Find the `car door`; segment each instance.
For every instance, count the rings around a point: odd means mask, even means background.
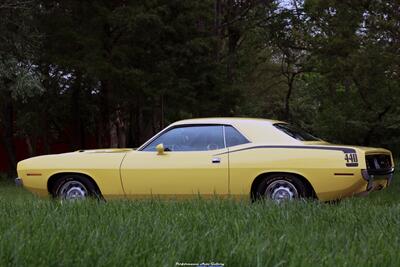
[[[162,133],[142,149],[127,154],[121,166],[121,176],[125,194],[129,196],[152,195],[169,196],[167,195],[183,196],[187,196],[195,194],[207,195],[220,194],[224,195],[228,193],[228,153],[225,143],[223,126],[219,125],[183,125],[168,129]],[[163,143],[164,149],[164,153],[160,154],[156,152],[156,146]]]

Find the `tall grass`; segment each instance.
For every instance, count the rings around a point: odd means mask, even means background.
[[[96,202],[90,201],[74,203],[63,203],[55,201],[38,199],[22,189],[4,183],[0,183],[0,266],[175,266],[176,262],[196,263],[209,262],[223,263],[228,266],[398,266],[400,261],[400,211],[399,182],[395,178],[395,182],[390,189],[372,194],[365,198],[354,198],[345,200],[337,204],[327,204],[315,202],[293,202],[279,205],[270,202],[251,204],[245,201],[213,200],[162,201],[156,200]]]

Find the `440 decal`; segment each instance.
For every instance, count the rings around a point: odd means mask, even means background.
[[[345,157],[344,158],[346,162],[346,166],[349,167],[354,167],[358,166],[358,158],[356,153],[345,153]]]

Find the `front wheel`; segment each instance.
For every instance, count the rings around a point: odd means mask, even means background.
[[[266,177],[258,186],[256,194],[258,198],[262,197],[268,199],[278,202],[289,200],[298,199],[307,197],[307,191],[305,186],[301,180],[295,176],[290,174],[274,174]]]
[[[66,175],[57,180],[54,186],[53,196],[62,200],[67,200],[69,201],[86,199],[90,197],[99,198],[99,194],[94,184],[87,178],[83,176],[79,175],[75,175],[71,174],[72,175]]]

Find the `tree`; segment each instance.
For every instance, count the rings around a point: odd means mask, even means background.
[[[2,130],[1,140],[6,150],[8,156],[10,168],[10,175],[16,175],[16,155],[13,142],[14,138],[14,127],[15,105],[17,101],[24,101],[36,94],[41,92],[40,78],[33,62],[34,52],[39,44],[39,36],[36,30],[33,26],[32,17],[35,5],[35,1],[5,1],[0,6],[0,15],[2,18],[0,22],[0,30],[1,34],[0,49],[0,122]]]
[[[395,77],[398,72],[398,55],[392,52],[397,39],[393,34],[399,22],[391,11],[396,9],[393,3],[373,3],[369,1],[352,2],[334,1],[306,1],[304,7],[309,25],[311,38],[309,40],[311,56],[307,63],[312,65],[314,73],[303,77],[303,86],[307,87],[301,90],[302,96],[298,95],[297,99],[310,99],[315,107],[311,110],[317,111],[312,118],[314,128],[329,139],[339,142],[346,142],[367,145],[378,145],[384,143],[391,146],[383,137],[382,133],[388,133],[388,129],[398,125],[397,112],[399,83]],[[300,118],[307,110],[299,108]]]

